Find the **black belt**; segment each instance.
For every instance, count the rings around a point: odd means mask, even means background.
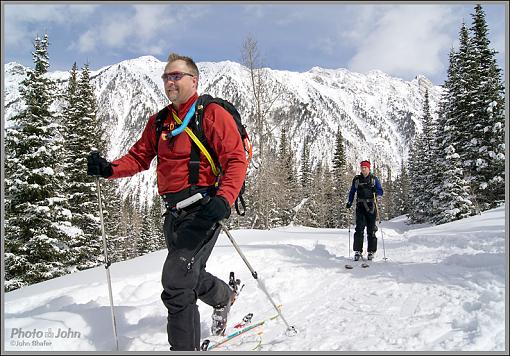
[[[200,193],[205,196],[209,195],[210,196],[215,195],[216,188],[212,187],[203,187],[192,186],[175,193],[166,193],[161,196],[165,203],[166,208],[169,209],[175,208],[176,204],[181,201],[186,199],[196,194],[196,193]],[[191,204],[190,208],[194,206],[196,204]]]
[[[373,204],[374,200],[373,198],[369,198],[367,199],[357,199],[357,203],[362,203],[364,206],[367,212],[372,213],[370,214],[374,213],[375,209],[375,204],[372,205],[372,209],[369,208],[367,203],[372,202]]]
[[[374,200],[373,198],[370,198],[366,199],[357,199],[357,202],[363,203],[368,202],[373,202]]]

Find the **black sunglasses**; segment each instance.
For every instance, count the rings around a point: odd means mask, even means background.
[[[172,72],[170,73],[163,73],[161,77],[163,81],[178,81],[187,75],[188,76],[194,77],[194,75],[189,73],[181,72]]]

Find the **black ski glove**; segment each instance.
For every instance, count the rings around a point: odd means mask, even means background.
[[[345,206],[347,209],[350,209],[352,205],[352,203],[348,202],[347,202]]]
[[[224,197],[220,196],[213,196],[209,201],[200,211],[197,216],[207,219],[211,221],[219,221],[229,217],[231,212],[230,205]]]
[[[101,158],[98,152],[92,152],[87,158],[87,174],[93,176],[101,176],[105,178],[110,177],[113,173],[112,164],[102,157]]]

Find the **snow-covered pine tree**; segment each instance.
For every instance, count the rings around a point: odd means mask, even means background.
[[[392,218],[396,216],[395,213],[395,183],[392,178],[392,172],[390,167],[386,167],[388,172],[385,180],[383,182],[381,177],[379,177],[380,181],[383,186],[384,192],[382,199],[382,202],[380,207],[380,214],[381,220],[387,220]]]
[[[333,158],[333,166],[334,192],[335,190],[333,205],[332,204],[335,214],[335,223],[334,227],[340,228],[343,227],[347,227],[351,219],[351,214],[349,209],[345,208],[345,204],[350,186],[350,177],[348,173],[348,169],[345,156],[344,142],[340,126],[339,125],[337,132],[335,144],[335,150]]]
[[[82,231],[71,241],[72,256],[70,263],[80,270],[96,266],[100,263],[102,246],[96,185],[94,178],[87,175],[87,156],[93,149],[97,149],[100,140],[97,136],[97,132],[101,132],[96,116],[96,104],[93,90],[90,81],[88,65],[83,66],[79,80],[76,75],[76,62],[71,69],[67,93],[67,104],[63,114],[66,130],[66,171],[67,177],[66,190],[70,205],[70,209],[73,215],[72,223]]]
[[[310,179],[307,197],[308,198],[296,215],[296,222],[300,225],[315,227],[324,227],[326,219],[325,208],[323,193],[326,187],[321,187],[324,183],[324,169],[322,164],[318,164],[310,174]],[[320,186],[320,190],[316,188]]]
[[[443,174],[443,184],[439,194],[439,204],[440,208],[438,213],[433,217],[432,221],[438,224],[445,223],[471,216],[474,210],[473,205],[471,201],[467,183],[464,178],[462,167],[462,163],[459,155],[455,153],[455,148],[451,145],[445,149],[445,159],[448,163],[448,168]]]
[[[155,241],[156,250],[158,250],[166,248],[166,245],[164,237],[163,228],[162,228],[164,220],[162,216],[165,211],[163,203],[162,205],[162,200],[158,194],[155,194],[152,205],[150,211],[152,222],[151,231],[153,238]]]
[[[473,152],[475,150],[472,139],[472,133],[480,129],[479,124],[474,116],[473,98],[475,94],[473,80],[474,63],[472,50],[467,27],[463,22],[459,34],[459,48],[458,52],[454,52],[453,58],[454,64],[452,68],[450,81],[448,83],[448,98],[449,102],[448,109],[449,112],[447,125],[448,127],[448,140],[449,144],[453,145],[463,164],[468,169],[464,173],[471,176],[471,168],[475,159]],[[472,177],[468,177],[468,181],[472,180]]]
[[[449,57],[450,61],[443,93],[439,107],[437,127],[442,129],[435,131],[435,143],[433,148],[435,167],[435,175],[430,178],[433,183],[433,212],[431,222],[442,223],[458,219],[462,216],[468,216],[474,214],[475,208],[470,199],[469,176],[465,174],[464,169],[469,169],[469,165],[465,164],[469,161],[468,154],[464,152],[464,159],[455,149],[456,145],[466,144],[463,138],[458,137],[463,124],[458,117],[463,117],[462,108],[471,105],[461,92],[467,86],[463,83],[460,65],[463,62],[458,60],[458,56],[452,48]],[[465,30],[461,29],[461,36],[465,36]]]
[[[135,249],[131,234],[132,230],[131,217],[132,216],[130,199],[121,200],[120,217],[116,239],[108,239],[109,256],[113,262],[122,261],[134,257],[134,249]]]
[[[311,186],[311,174],[312,176],[310,158],[309,143],[309,139],[307,135],[304,140],[303,148],[302,152],[301,161],[301,186],[303,190],[303,196],[307,197]]]
[[[55,94],[55,83],[45,76],[49,67],[48,44],[48,35],[35,37],[33,57],[35,68],[27,71],[27,76],[20,89],[26,108],[13,119],[14,124],[6,131],[5,151],[6,149],[5,171],[5,289],[10,290],[56,277],[68,273],[67,264],[69,257],[69,241],[73,234],[70,222],[71,215],[62,189],[65,178],[62,172],[60,153],[64,147],[59,125],[51,108]]]
[[[423,191],[423,186],[421,185],[423,177],[423,166],[420,162],[422,154],[421,149],[423,140],[422,137],[422,133],[417,133],[409,151],[409,179],[413,182],[413,186],[409,193],[409,219],[412,224],[420,224],[426,222],[426,211],[421,199],[424,194]]]
[[[154,208],[147,205],[141,210],[141,225],[139,237],[136,240],[136,247],[137,255],[140,256],[157,250],[159,245],[158,237],[156,233],[156,223],[154,220],[154,216],[151,212]]]
[[[436,175],[435,158],[433,148],[434,148],[435,132],[435,124],[431,116],[428,90],[426,90],[423,105],[423,115],[422,119],[423,127],[422,133],[418,134],[412,147],[410,157],[410,179],[413,183],[410,196],[410,218],[412,223],[422,223],[430,220],[433,215],[433,203],[434,199],[433,190],[434,188],[432,178]]]
[[[409,204],[410,184],[408,164],[402,159],[401,164],[400,173],[397,177],[395,181],[395,188],[394,186],[395,194],[394,198],[395,212],[396,216],[408,214],[409,212]]]
[[[477,129],[472,132],[470,154],[473,158],[471,169],[473,180],[471,185],[474,189],[477,201],[483,210],[495,207],[505,201],[505,139],[504,86],[501,76],[501,70],[497,64],[495,56],[497,52],[490,48],[490,41],[488,37],[488,29],[482,7],[478,3],[475,7],[475,13],[471,15],[473,19],[473,23],[470,29],[472,35],[471,41],[473,69],[471,77],[472,81],[473,95],[471,99],[473,108],[472,113]]]
[[[282,196],[283,199],[279,211],[281,223],[284,226],[290,224],[293,220],[295,212],[293,209],[297,203],[299,192],[295,169],[293,152],[289,141],[287,137],[286,125],[283,125],[281,131],[281,136],[279,145],[278,160],[277,164],[279,167],[279,171],[283,178],[282,185],[278,190],[278,194]]]

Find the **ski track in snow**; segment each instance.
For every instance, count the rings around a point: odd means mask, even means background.
[[[255,230],[232,230],[232,234],[276,303],[283,305],[282,312],[286,320],[299,331],[295,337],[286,336],[284,322],[278,318],[220,347],[218,351],[248,351],[254,349],[267,351],[505,351],[505,288],[507,268],[505,250],[505,210],[504,206],[473,217],[441,226],[422,225],[407,226],[403,216],[381,224],[378,234],[378,251],[375,259],[366,270],[354,263],[354,269],[348,271],[343,265],[350,262],[348,229],[320,229],[292,226],[265,231]],[[53,351],[57,350],[108,351],[114,348],[110,308],[104,267],[98,267],[38,284],[5,294],[5,334],[3,339],[7,351]],[[166,251],[159,251],[131,260],[113,264],[111,268],[113,294],[120,347],[122,351],[167,351],[166,311],[160,299],[161,287],[161,269],[166,255]],[[276,314],[273,307],[226,236],[222,233],[208,262],[207,270],[225,280],[232,269],[245,285],[243,291],[231,310],[229,324],[238,323],[247,312],[254,312],[253,323]],[[210,319],[212,308],[199,301],[202,338],[210,337]],[[42,338],[19,337],[19,330],[45,332]],[[78,332],[79,338],[52,337],[60,330]],[[33,341],[48,341],[50,345],[34,345]],[[387,261],[383,260],[382,230]]]

